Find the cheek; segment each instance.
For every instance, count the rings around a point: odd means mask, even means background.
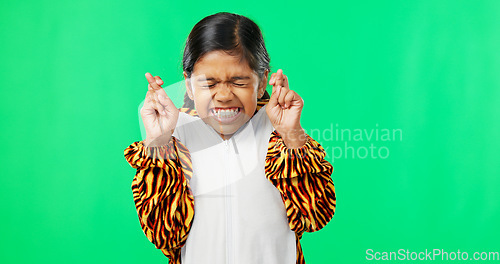
[[[207,114],[207,109],[209,105],[211,100],[211,96],[209,94],[208,97],[205,93],[201,92],[195,92],[194,95],[193,102],[194,100],[196,110],[199,116],[201,117],[205,117]]]
[[[254,81],[254,83],[252,83],[250,87],[248,87],[243,91],[247,97],[251,97],[253,101],[253,97],[257,97],[259,91],[258,88],[259,88],[258,85],[257,81]]]
[[[257,104],[257,91],[255,90],[247,90],[244,95],[242,95],[241,99],[242,103],[247,111],[253,111]]]

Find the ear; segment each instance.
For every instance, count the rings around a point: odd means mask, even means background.
[[[268,78],[269,70],[266,69],[264,73],[263,77],[260,83],[257,92],[257,96],[259,100],[264,94],[267,86],[267,82]]]
[[[186,72],[184,71],[183,70],[183,75],[185,79],[185,84],[187,93],[190,99],[193,100],[194,96],[193,94],[193,90],[191,85],[191,81],[188,77]]]

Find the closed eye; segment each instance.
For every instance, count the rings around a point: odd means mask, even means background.
[[[239,87],[243,87],[247,85],[246,83],[234,83],[232,84]],[[212,88],[218,83],[213,83],[215,84],[208,85],[204,85],[201,87],[206,88]]]

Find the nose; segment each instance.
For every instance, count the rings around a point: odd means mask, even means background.
[[[217,90],[215,92],[214,96],[214,100],[221,102],[226,102],[231,101],[234,97],[234,95],[231,88],[230,89],[229,85],[223,84],[221,84]]]

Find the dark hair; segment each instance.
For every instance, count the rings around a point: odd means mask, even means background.
[[[187,39],[184,51],[183,60],[183,69],[186,73],[188,78],[190,78],[195,64],[202,56],[211,51],[220,50],[224,51],[230,55],[240,56],[240,62],[246,61],[251,69],[255,71],[261,81],[264,76],[266,70],[270,70],[270,58],[266,49],[261,31],[257,24],[245,16],[226,12],[221,12],[205,17],[196,24],[191,31]],[[194,102],[190,99],[186,93],[184,97],[184,107],[190,108],[194,108]],[[266,90],[261,99],[269,99],[269,95]]]

